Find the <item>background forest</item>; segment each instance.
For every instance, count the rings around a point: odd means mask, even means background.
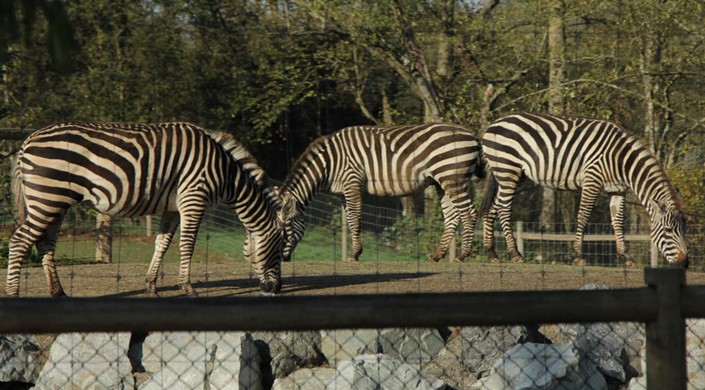
[[[0,127],[30,129],[69,119],[131,122],[190,121],[207,128],[231,131],[253,151],[272,178],[283,180],[291,164],[314,138],[353,124],[408,124],[432,121],[450,121],[476,130],[479,136],[490,121],[516,111],[536,111],[610,119],[647,139],[664,163],[683,198],[686,212],[705,214],[705,19],[705,3],[685,0],[462,0],[94,0],[90,1],[9,0],[0,7]],[[560,198],[556,206],[548,205],[557,215],[573,215],[574,200]],[[536,189],[522,209],[538,214]]]

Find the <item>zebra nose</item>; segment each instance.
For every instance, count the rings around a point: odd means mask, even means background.
[[[686,269],[688,268],[689,262],[687,253],[683,251],[679,251],[676,257],[677,263],[680,264]]]

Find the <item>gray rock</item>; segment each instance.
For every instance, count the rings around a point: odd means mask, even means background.
[[[643,324],[626,322],[617,323],[561,324],[557,327],[558,335],[562,338],[562,342],[571,342],[582,351],[598,368],[604,375],[613,378],[618,381],[626,383],[633,377],[642,375],[640,351],[645,341],[645,332]],[[610,289],[610,286],[603,284],[587,284],[580,290],[597,290]]]
[[[435,358],[444,346],[445,342],[437,329],[425,328],[393,328],[382,330],[379,336],[379,344],[381,348],[381,352],[395,358],[404,363],[421,364],[431,361]]]
[[[466,369],[478,378],[486,375],[490,370],[493,363],[512,347],[533,340],[537,338],[533,331],[524,326],[498,326],[496,327],[463,327],[460,333],[460,339],[455,342],[461,343],[458,352]]]
[[[261,360],[251,335],[244,332],[156,332],[145,337],[142,348],[142,365],[151,376],[138,389],[143,390],[173,388],[239,389],[258,390],[263,388],[260,367]]]
[[[348,360],[360,354],[375,354],[381,351],[381,347],[379,342],[380,330],[374,329],[360,329],[356,330],[321,330],[321,351],[331,366],[336,366],[339,361]]]
[[[431,377],[425,377],[417,366],[404,363],[383,354],[358,355],[352,359],[339,362],[337,369],[337,374],[334,381],[326,388],[332,390],[367,390],[390,389],[409,389],[428,390],[445,389],[446,385],[441,380]]]
[[[271,367],[271,373],[262,373],[272,378],[265,378],[265,383],[271,384],[274,378],[281,378],[285,377],[298,368],[308,368],[318,366],[325,362],[325,358],[321,352],[321,334],[317,331],[288,331],[286,332],[254,332],[253,337],[261,354],[264,365]]]
[[[134,389],[134,379],[132,375],[132,368],[127,355],[130,339],[130,333],[66,333],[58,336],[52,345],[49,358],[42,370],[37,380],[35,388],[39,390],[50,389],[54,390],[105,389]]]
[[[640,349],[645,339],[645,332],[642,324],[622,322],[618,323],[568,324],[559,326],[558,331],[564,340],[572,342],[592,361],[603,374],[622,382],[627,382],[630,378],[640,375]]]
[[[573,390],[591,389],[596,390],[607,389],[607,384],[604,378],[590,361],[580,354],[580,351],[571,344],[563,345],[526,343],[515,346],[493,364],[490,375],[473,384],[472,389],[494,390],[500,389]]]
[[[41,352],[39,346],[35,343],[33,335],[13,334],[3,335],[0,335],[0,382],[17,382],[34,383],[38,377],[42,367],[39,360],[39,356]]]
[[[304,368],[296,371],[284,378],[277,378],[272,386],[272,390],[326,390],[330,388],[335,388],[334,386],[336,375],[336,368]]]

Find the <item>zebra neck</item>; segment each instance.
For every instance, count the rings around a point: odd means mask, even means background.
[[[291,185],[283,187],[282,191],[290,194],[296,201],[300,208],[306,208],[308,205],[316,194],[323,189],[325,180],[320,179],[318,180],[306,180],[294,180]]]
[[[639,174],[632,173],[632,189],[641,202],[645,207],[650,215],[653,215],[651,200],[661,204],[669,206],[674,206],[680,209],[676,192],[667,177],[661,165],[654,159],[653,163],[645,167]]]

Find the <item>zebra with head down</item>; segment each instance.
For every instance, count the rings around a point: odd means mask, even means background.
[[[556,189],[581,191],[576,234],[572,248],[575,263],[584,263],[582,248],[584,231],[598,195],[604,189],[610,196],[610,208],[618,256],[629,264],[633,264],[633,260],[626,250],[623,231],[624,215],[624,198],[626,190],[631,189],[643,204],[651,218],[651,238],[669,263],[687,266],[688,261],[685,237],[685,224],[679,197],[669,181],[661,164],[643,141],[609,121],[538,114],[522,113],[499,119],[489,126],[481,142],[490,172],[481,208],[484,228],[484,248],[490,259],[498,259],[494,247],[494,220],[498,215],[512,261],[521,262],[525,260],[518,250],[510,223],[512,202],[519,179],[525,177],[542,186]]]
[[[479,140],[468,130],[459,126],[447,124],[423,124],[425,125],[380,127],[357,126],[345,128],[330,135],[321,137],[313,142],[294,164],[292,169],[279,190],[282,203],[281,217],[287,238],[284,248],[284,260],[288,259],[305,231],[304,214],[306,207],[317,192],[327,190],[344,196],[344,203],[352,244],[352,261],[357,261],[362,251],[360,236],[361,198],[363,192],[379,196],[406,196],[432,185],[439,191],[445,225],[441,240],[429,259],[436,262],[445,255],[459,224],[463,224],[461,250],[456,260],[461,261],[471,254],[474,230],[477,214],[468,191],[472,176],[482,177],[483,170]]]
[[[275,293],[281,289],[282,226],[277,218],[278,200],[266,185],[263,171],[249,152],[229,134],[205,130],[189,123],[113,124],[72,122],[50,126],[36,131],[25,140],[18,154],[13,176],[13,192],[20,224],[10,239],[10,246],[6,292],[10,296],[18,296],[21,264],[28,256],[32,246],[36,245],[43,264],[52,297],[65,295],[54,262],[54,252],[62,219],[67,209],[79,203],[86,204],[101,213],[119,217],[132,217],[162,213],[161,227],[155,242],[155,250],[146,276],[147,294],[156,295],[156,278],[163,257],[180,225],[180,264],[178,282],[185,295],[195,295],[190,278],[190,263],[199,227],[206,208],[222,203],[235,211],[247,230],[251,253],[246,253],[259,277],[261,290]]]

